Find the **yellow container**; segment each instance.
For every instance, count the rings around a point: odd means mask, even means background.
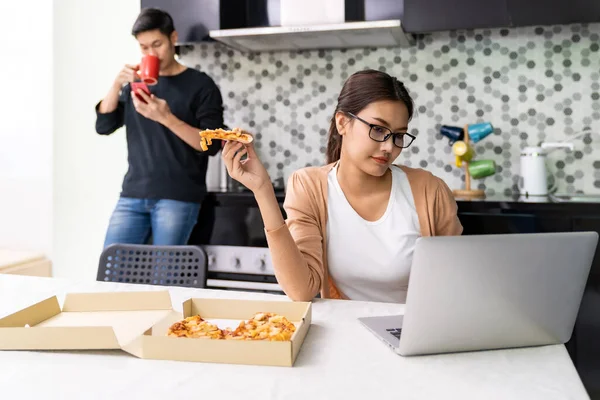
[[[472,159],[474,155],[474,151],[472,147],[468,143],[464,141],[456,141],[452,147],[452,151],[456,158],[456,166],[461,167],[463,162],[468,162]]]

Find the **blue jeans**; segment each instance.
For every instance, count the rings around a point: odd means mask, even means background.
[[[110,220],[105,240],[104,248],[114,243],[137,244],[147,244],[151,234],[154,245],[186,245],[198,218],[201,203],[194,203],[163,199],[159,200],[127,198],[122,196],[118,202]]]

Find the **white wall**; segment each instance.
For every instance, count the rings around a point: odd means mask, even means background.
[[[45,0],[23,1],[0,1],[0,13],[3,17],[0,27],[0,47],[3,55],[0,64],[0,76],[2,80],[2,91],[0,100],[0,248],[7,248],[42,251],[51,256],[52,250],[52,100],[52,70],[53,66],[52,39],[52,2]]]
[[[129,32],[140,10],[140,2],[135,0],[54,0],[54,58],[55,62],[54,83],[55,118],[54,125],[54,246],[53,259],[55,276],[73,278],[94,279],[108,221],[119,194],[122,179],[127,167],[125,133],[122,129],[107,137],[96,135],[94,106],[105,95],[117,74],[125,63],[136,63],[140,56],[137,43]],[[28,46],[28,59],[31,59],[32,47]]]

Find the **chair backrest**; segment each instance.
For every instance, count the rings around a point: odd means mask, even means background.
[[[97,276],[97,281],[118,282],[170,286],[176,286],[202,288],[206,287],[207,265],[207,255],[201,247],[185,245],[181,246],[165,246],[122,244],[114,244],[105,248],[101,254]]]

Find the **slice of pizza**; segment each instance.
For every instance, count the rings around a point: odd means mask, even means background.
[[[174,337],[200,338],[217,339],[223,339],[223,333],[216,325],[209,323],[201,318],[199,315],[195,315],[184,319],[184,320],[174,323],[169,329],[167,335]]]
[[[223,332],[215,325],[208,322],[204,320],[199,316],[196,316],[185,319],[190,321],[187,322],[189,337],[194,338],[202,338],[221,339],[223,336]]]
[[[172,326],[168,329],[167,336],[174,337],[187,337],[187,328],[183,321],[178,321],[171,325]]]
[[[234,340],[257,340],[280,341],[286,341],[290,340],[296,330],[295,325],[284,317],[273,313],[260,312],[255,314],[253,318],[247,321],[242,321],[237,328],[230,333],[225,334],[225,339]]]
[[[225,130],[218,128],[220,129],[208,130],[204,130],[199,133],[201,140],[201,147],[205,152],[208,148],[208,145],[212,145],[212,139],[216,139],[230,141],[236,141],[247,144],[251,143],[253,140],[253,136],[239,128],[235,128],[232,130]]]

